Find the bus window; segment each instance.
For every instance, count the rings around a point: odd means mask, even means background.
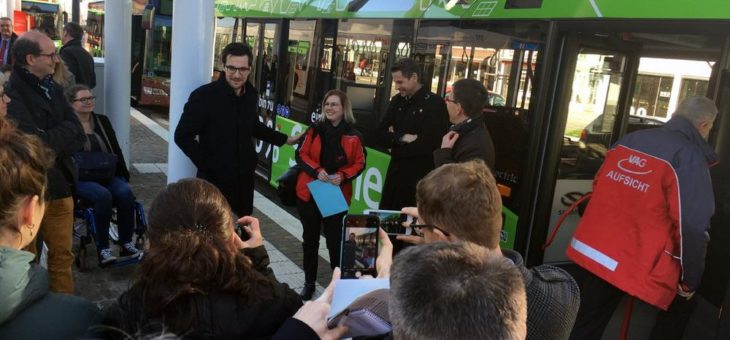
[[[363,131],[367,136],[368,130],[377,128],[378,112],[378,99],[385,95],[386,84],[384,84],[393,28],[393,20],[356,19],[358,20],[340,20],[338,27],[338,31],[335,48],[334,69],[334,75],[335,87],[345,91],[352,102],[353,113]],[[410,53],[410,46],[406,44],[398,44],[397,55]]]
[[[316,24],[316,20],[292,20],[290,23],[288,49],[289,63],[288,80],[286,92],[287,101],[292,101],[295,95],[304,98],[307,96],[308,73],[311,57],[312,59],[314,33]],[[306,110],[306,99],[305,101],[303,110]]]
[[[697,95],[704,96],[707,92],[710,76],[714,62],[701,60],[689,60],[641,57],[640,60],[638,74],[631,102],[630,113],[634,120],[644,117],[661,121],[665,121],[669,119],[679,103],[686,97]],[[629,131],[632,127],[629,120]]]
[[[626,60],[625,56],[617,53],[599,52],[583,50],[578,55],[572,88],[569,110],[561,156],[559,179],[592,179],[600,166],[611,143],[617,111],[619,95]]]
[[[221,52],[226,46],[234,41],[234,31],[240,18],[235,18],[227,17],[225,18],[218,18],[216,21],[214,51],[214,70],[218,72],[223,71],[224,67],[221,58]]]

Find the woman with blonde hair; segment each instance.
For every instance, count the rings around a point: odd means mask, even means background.
[[[333,269],[339,265],[339,257],[342,223],[345,212],[326,217],[322,216],[307,186],[310,182],[318,180],[339,186],[348,204],[352,195],[352,182],[364,169],[366,155],[360,133],[353,127],[355,122],[350,102],[345,92],[336,90],[326,92],[322,105],[322,112],[316,124],[306,131],[305,138],[296,154],[296,159],[302,170],[298,175],[296,188],[298,212],[303,226],[303,267],[305,274],[305,285],[301,293],[303,299],[310,300],[314,292],[317,272],[320,229],[323,227],[330,259],[330,264]]]

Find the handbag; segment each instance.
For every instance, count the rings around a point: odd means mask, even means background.
[[[102,182],[107,181],[115,176],[118,158],[116,154],[104,152],[95,152],[76,152],[72,157],[75,164],[78,170],[79,180],[84,181]]]
[[[277,192],[280,199],[283,205],[288,206],[296,206],[296,187],[298,175],[300,170],[300,166],[298,164],[291,167],[283,174],[277,179],[278,185]]]

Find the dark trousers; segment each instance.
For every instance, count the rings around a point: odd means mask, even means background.
[[[583,269],[586,278],[581,281],[580,287],[581,295],[581,303],[573,331],[570,336],[570,340],[595,339],[600,339],[616,308],[620,303],[625,293],[609,283]],[[689,301],[677,295],[673,301],[668,311],[659,311],[656,321],[649,339],[682,339],[684,331],[696,303],[695,297]]]
[[[339,266],[340,256],[340,246],[342,234],[343,222],[343,218],[346,214],[346,212],[341,213],[324,218],[320,214],[319,210],[314,201],[307,202],[297,199],[297,207],[303,228],[303,269],[305,273],[305,283],[314,283],[317,277],[318,257],[319,241],[320,231],[323,225],[323,232],[325,237],[330,259],[330,264],[332,269]]]
[[[117,224],[119,232],[119,240],[121,244],[127,243],[132,241],[133,230],[134,226],[134,196],[127,182],[120,178],[115,177],[108,182],[103,184],[95,182],[79,181],[76,187],[76,194],[93,205],[96,227],[96,239],[97,249],[100,250],[109,248],[109,230],[112,214],[113,205],[117,207]]]

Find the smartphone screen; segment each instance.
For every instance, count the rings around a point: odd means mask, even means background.
[[[412,235],[413,233],[412,228],[403,226],[404,221],[414,223],[413,217],[405,214],[400,211],[392,210],[365,210],[364,214],[374,215],[378,216],[380,220],[379,226],[387,233],[390,235]]]
[[[341,246],[340,266],[343,279],[357,279],[365,275],[377,276],[375,262],[378,251],[378,232],[379,218],[374,215],[347,215],[344,219],[344,225]]]

